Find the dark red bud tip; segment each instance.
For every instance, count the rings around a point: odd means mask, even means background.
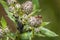
[[[42,16],[40,15],[37,17],[42,18]]]
[[[43,18],[41,17],[43,16],[40,15],[36,16],[36,18]]]

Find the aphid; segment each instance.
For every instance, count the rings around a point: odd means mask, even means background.
[[[33,6],[32,2],[30,1],[26,1],[26,2],[22,4],[22,7],[24,11],[28,14],[32,12]]]

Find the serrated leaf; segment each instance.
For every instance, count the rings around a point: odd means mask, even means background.
[[[40,29],[41,33],[45,35],[46,36],[50,37],[54,37],[59,36],[57,34],[50,30],[43,27],[40,27]]]
[[[49,24],[51,22],[42,22],[41,26],[45,26]]]
[[[7,23],[5,19],[4,18],[3,16],[1,19],[2,30],[3,28],[4,30],[7,26]]]

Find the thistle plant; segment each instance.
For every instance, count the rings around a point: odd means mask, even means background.
[[[59,36],[57,34],[43,27],[51,22],[45,22],[42,20],[43,17],[42,17],[42,15],[40,14],[41,9],[39,9],[39,3],[38,3],[38,0],[33,0],[31,1],[31,0],[28,0],[29,1],[23,2],[23,3],[20,3],[17,0],[7,0],[8,1],[0,0],[0,2],[3,6],[8,16],[16,25],[17,30],[16,33],[13,33],[9,29],[7,29],[8,27],[7,24],[5,20],[3,17],[1,19],[2,28],[1,29],[4,29],[3,31],[4,31],[5,34],[6,34],[5,38],[8,40],[9,40],[9,37],[10,39],[15,40],[17,39],[17,40],[20,40],[21,39],[21,40],[32,40],[33,37],[36,35],[36,36],[40,36],[41,37],[42,36],[43,37],[47,36],[47,37],[55,37],[55,36]],[[5,29],[7,29],[7,31]],[[21,0],[21,1],[23,1]],[[7,3],[9,3],[7,4]],[[37,5],[38,5],[38,6]],[[9,30],[9,31],[8,30]]]

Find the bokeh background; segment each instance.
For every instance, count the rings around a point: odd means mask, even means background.
[[[50,38],[48,37],[42,38],[44,37],[34,38],[37,40],[60,40],[60,0],[39,0],[40,8],[41,10],[42,8],[41,14],[43,17],[43,21],[47,21],[51,22],[49,25],[45,26],[47,28],[53,31],[59,35],[59,37]]]

